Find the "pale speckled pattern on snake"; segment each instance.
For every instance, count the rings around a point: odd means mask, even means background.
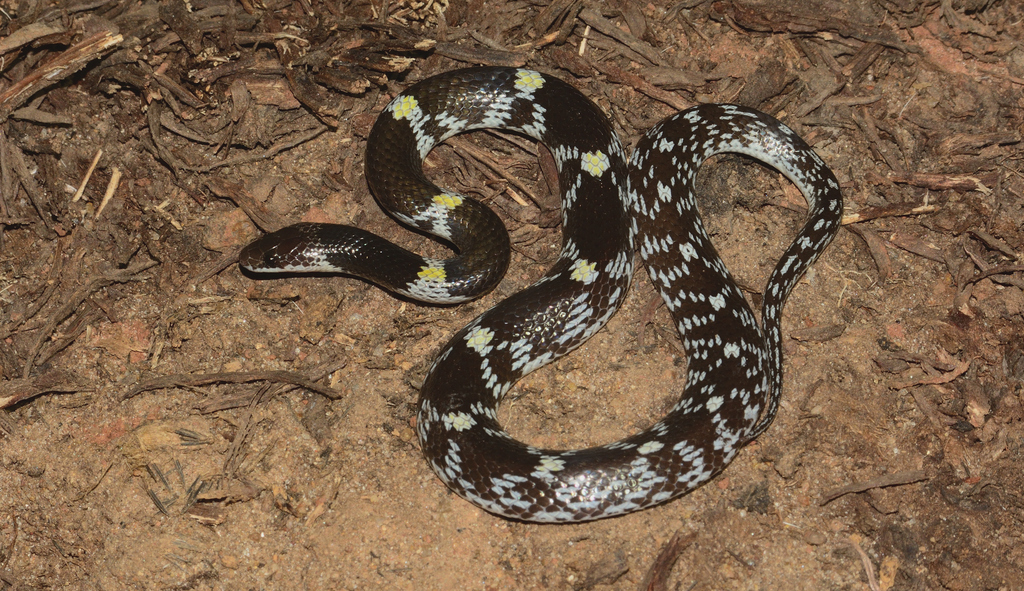
[[[780,315],[786,296],[838,231],[842,207],[839,187],[831,171],[795,133],[768,115],[733,105],[702,105],[670,117],[649,131],[640,141],[628,166],[621,145],[601,110],[565,82],[530,70],[507,68],[470,68],[427,78],[396,97],[382,112],[367,142],[366,178],[381,205],[399,220],[453,245],[459,254],[448,260],[425,259],[356,228],[302,223],[265,236],[242,250],[240,264],[253,272],[335,271],[359,276],[400,294],[430,302],[449,303],[475,298],[498,284],[509,260],[509,240],[500,221],[488,208],[465,196],[435,187],[422,176],[421,161],[436,144],[458,133],[485,127],[521,132],[549,146],[556,160],[562,197],[563,247],[557,262],[539,282],[499,303],[457,333],[434,361],[421,390],[417,429],[423,452],[432,469],[451,490],[488,511],[514,519],[542,522],[576,522],[605,518],[650,507],[689,492],[722,471],[745,444],[765,430],[776,414],[782,387]],[[688,355],[685,393],[669,414],[647,430],[609,445],[570,451],[538,449],[512,439],[496,421],[496,406],[520,377],[572,351],[600,329],[620,306],[631,281],[635,244],[674,318]],[[765,289],[761,328],[706,234],[693,196],[693,179],[703,160],[722,151],[746,154],[780,170],[802,191],[810,206],[807,221],[773,272]]]

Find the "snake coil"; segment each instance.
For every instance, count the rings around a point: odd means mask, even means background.
[[[576,522],[605,518],[650,507],[689,492],[722,471],[744,445],[766,429],[778,410],[782,384],[780,315],[787,295],[838,231],[843,203],[834,174],[792,130],[766,114],[734,105],[702,105],[667,118],[642,136],[629,163],[608,121],[599,108],[567,83],[531,70],[487,67],[457,70],[422,80],[395,98],[379,117],[367,141],[366,180],[382,207],[401,222],[450,244],[458,254],[445,260],[420,257],[356,227],[300,223],[262,237],[242,250],[239,263],[251,272],[336,272],[358,276],[396,293],[427,302],[454,303],[478,297],[498,284],[510,260],[510,243],[503,224],[491,210],[471,198],[434,186],[422,174],[422,161],[434,146],[453,135],[476,129],[497,128],[526,134],[550,147],[558,169],[562,203],[563,244],[560,256],[543,278],[479,316],[449,340],[429,370],[420,394],[417,430],[424,455],[434,472],[454,492],[492,513],[519,520],[545,522]],[[668,415],[644,431],[609,445],[568,451],[535,448],[513,439],[496,421],[496,407],[515,382],[532,371],[574,350],[601,328],[620,307],[631,282],[635,246],[674,318],[687,354],[686,391]],[[762,306],[762,328],[712,245],[697,210],[692,182],[705,159],[722,152],[744,153],[779,170],[801,190],[809,205],[808,219],[769,277]]]

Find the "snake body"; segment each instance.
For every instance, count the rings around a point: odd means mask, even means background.
[[[600,109],[567,83],[531,70],[508,68],[469,68],[428,78],[395,97],[378,119],[367,141],[366,180],[383,208],[400,221],[449,243],[459,254],[445,261],[420,257],[354,227],[302,223],[264,236],[241,251],[240,264],[253,272],[339,272],[359,276],[392,291],[429,302],[450,303],[475,298],[496,286],[509,262],[509,239],[499,219],[487,208],[468,197],[433,186],[422,174],[422,160],[437,143],[459,133],[483,127],[521,132],[549,146],[557,164],[562,201],[563,244],[559,258],[543,278],[479,316],[449,340],[427,373],[420,395],[417,430],[424,455],[434,472],[454,492],[492,513],[523,521],[578,522],[614,516],[657,505],[692,490],[722,471],[744,445],[766,429],[777,412],[782,386],[780,316],[785,297],[838,231],[843,201],[834,175],[806,143],[780,122],[763,113],[732,105],[702,105],[667,118],[642,137],[628,165],[616,135]],[[496,420],[496,406],[519,378],[577,348],[604,325],[621,305],[630,284],[636,245],[675,320],[687,353],[687,388],[671,412],[648,429],[610,445],[567,451],[535,448],[512,438]],[[722,151],[744,153],[780,170],[801,190],[810,205],[807,221],[772,273],[763,296],[762,329],[709,239],[696,208],[692,182],[703,160]]]

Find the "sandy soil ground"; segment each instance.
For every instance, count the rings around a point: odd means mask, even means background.
[[[1020,143],[1024,108],[1024,6],[1014,1],[969,0],[593,2],[322,2],[318,0],[250,0],[0,2],[0,538],[0,589],[605,589],[1024,590],[1024,320],[1024,196]],[[268,229],[303,220],[355,223],[415,250],[442,256],[446,249],[399,227],[378,209],[361,176],[366,133],[388,98],[425,76],[470,64],[523,65],[553,73],[577,86],[606,110],[627,146],[659,119],[696,102],[736,102],[769,111],[799,131],[834,168],[846,196],[847,224],[791,297],[785,313],[785,399],[775,424],[716,480],[676,502],[622,518],[566,527],[522,524],[489,515],[448,492],[422,459],[413,430],[418,385],[437,350],[475,315],[539,277],[558,252],[557,193],[543,174],[544,152],[521,138],[479,132],[433,151],[425,166],[432,179],[490,202],[507,222],[516,248],[509,274],[495,292],[465,307],[437,308],[406,302],[350,277],[253,280],[233,264],[239,247]],[[624,309],[585,348],[521,381],[500,415],[515,436],[538,445],[567,447],[610,442],[655,423],[684,389],[685,354],[644,272],[640,269]],[[719,157],[701,171],[702,209],[717,246],[755,305],[769,271],[802,220],[800,195],[780,175],[740,157]]]

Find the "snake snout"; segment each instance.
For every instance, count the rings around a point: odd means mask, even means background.
[[[245,269],[251,271],[258,269],[261,265],[263,258],[262,249],[259,248],[262,238],[245,246],[239,253],[239,265]]]
[[[278,272],[295,262],[290,260],[300,249],[304,236],[302,232],[296,230],[296,226],[290,226],[274,232],[267,234],[245,246],[239,254],[239,265],[249,271],[254,272]]]

